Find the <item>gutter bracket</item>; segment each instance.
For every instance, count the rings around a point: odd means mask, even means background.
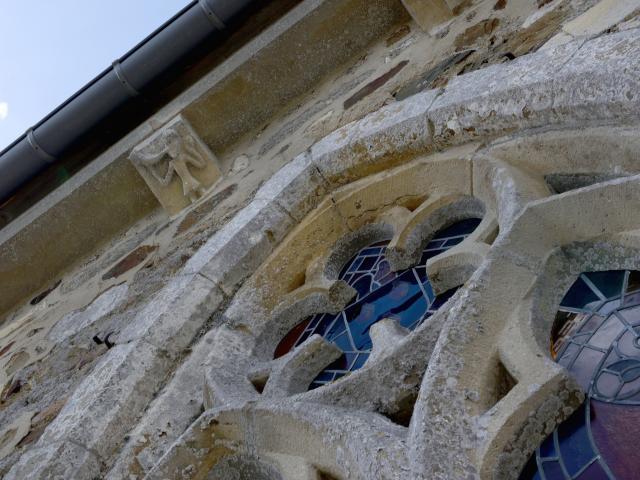
[[[39,157],[43,160],[48,163],[52,163],[56,161],[56,158],[44,150],[39,144],[34,134],[33,128],[30,128],[26,133],[27,140],[30,146]]]
[[[205,14],[214,27],[219,30],[223,30],[226,26],[210,7],[207,3],[207,0],[199,0],[199,5],[202,9]]]
[[[115,60],[112,64],[113,70],[116,76],[124,88],[131,97],[134,97],[139,95],[138,91],[127,79],[122,67],[120,60]]]

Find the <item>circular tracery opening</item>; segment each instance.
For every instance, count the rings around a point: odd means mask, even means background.
[[[318,334],[339,347],[344,352],[341,357],[326,368],[314,379],[309,388],[313,389],[334,381],[363,366],[371,353],[372,343],[369,333],[371,326],[384,318],[396,319],[400,325],[410,330],[417,328],[422,322],[438,310],[455,292],[459,287],[453,288],[439,295],[435,294],[426,272],[426,261],[462,242],[480,223],[481,219],[473,218],[457,222],[437,232],[424,248],[420,261],[415,267],[398,272],[392,272],[384,250],[390,240],[377,242],[362,249],[346,263],[338,277],[356,290],[357,295],[347,307],[336,315],[328,314],[317,314],[302,321],[283,338],[275,350],[274,358],[279,358],[301,344],[312,335]]]
[[[520,480],[542,479],[555,480],[636,479],[640,457],[640,350],[638,343],[640,336],[640,271],[611,271],[582,273],[563,298],[553,326],[550,346],[552,357],[570,372],[587,393],[587,400],[571,417],[557,428],[538,448],[521,475]]]

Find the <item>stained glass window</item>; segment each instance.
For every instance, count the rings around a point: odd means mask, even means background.
[[[587,393],[587,399],[581,408],[551,434],[535,452],[521,476],[521,480],[610,480],[634,480],[640,478],[640,271],[607,271],[582,274],[567,293],[562,302],[553,327],[551,343],[551,354],[557,362],[566,367]]]
[[[318,334],[337,345],[344,353],[315,378],[309,389],[316,388],[333,381],[363,366],[370,354],[372,346],[369,330],[373,324],[385,318],[394,318],[405,328],[413,330],[431,315],[453,295],[457,287],[439,295],[435,294],[426,273],[426,263],[428,259],[445,251],[463,241],[480,223],[480,219],[467,219],[438,232],[424,249],[419,263],[415,267],[399,272],[392,272],[385,256],[385,248],[389,240],[374,243],[358,252],[343,268],[339,277],[356,290],[358,294],[345,309],[336,315],[320,314],[308,318],[292,329],[278,345],[274,357],[278,358],[302,343],[313,334]]]

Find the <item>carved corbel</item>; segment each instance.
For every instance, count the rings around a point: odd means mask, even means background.
[[[161,204],[170,215],[176,214],[199,198],[220,178],[221,174],[216,157],[202,141],[186,119],[179,115],[133,149],[129,158]]]

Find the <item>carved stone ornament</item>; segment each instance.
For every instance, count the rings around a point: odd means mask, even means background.
[[[129,158],[167,212],[172,215],[179,212],[202,196],[221,176],[217,158],[201,140],[185,118],[178,116],[133,149]]]

